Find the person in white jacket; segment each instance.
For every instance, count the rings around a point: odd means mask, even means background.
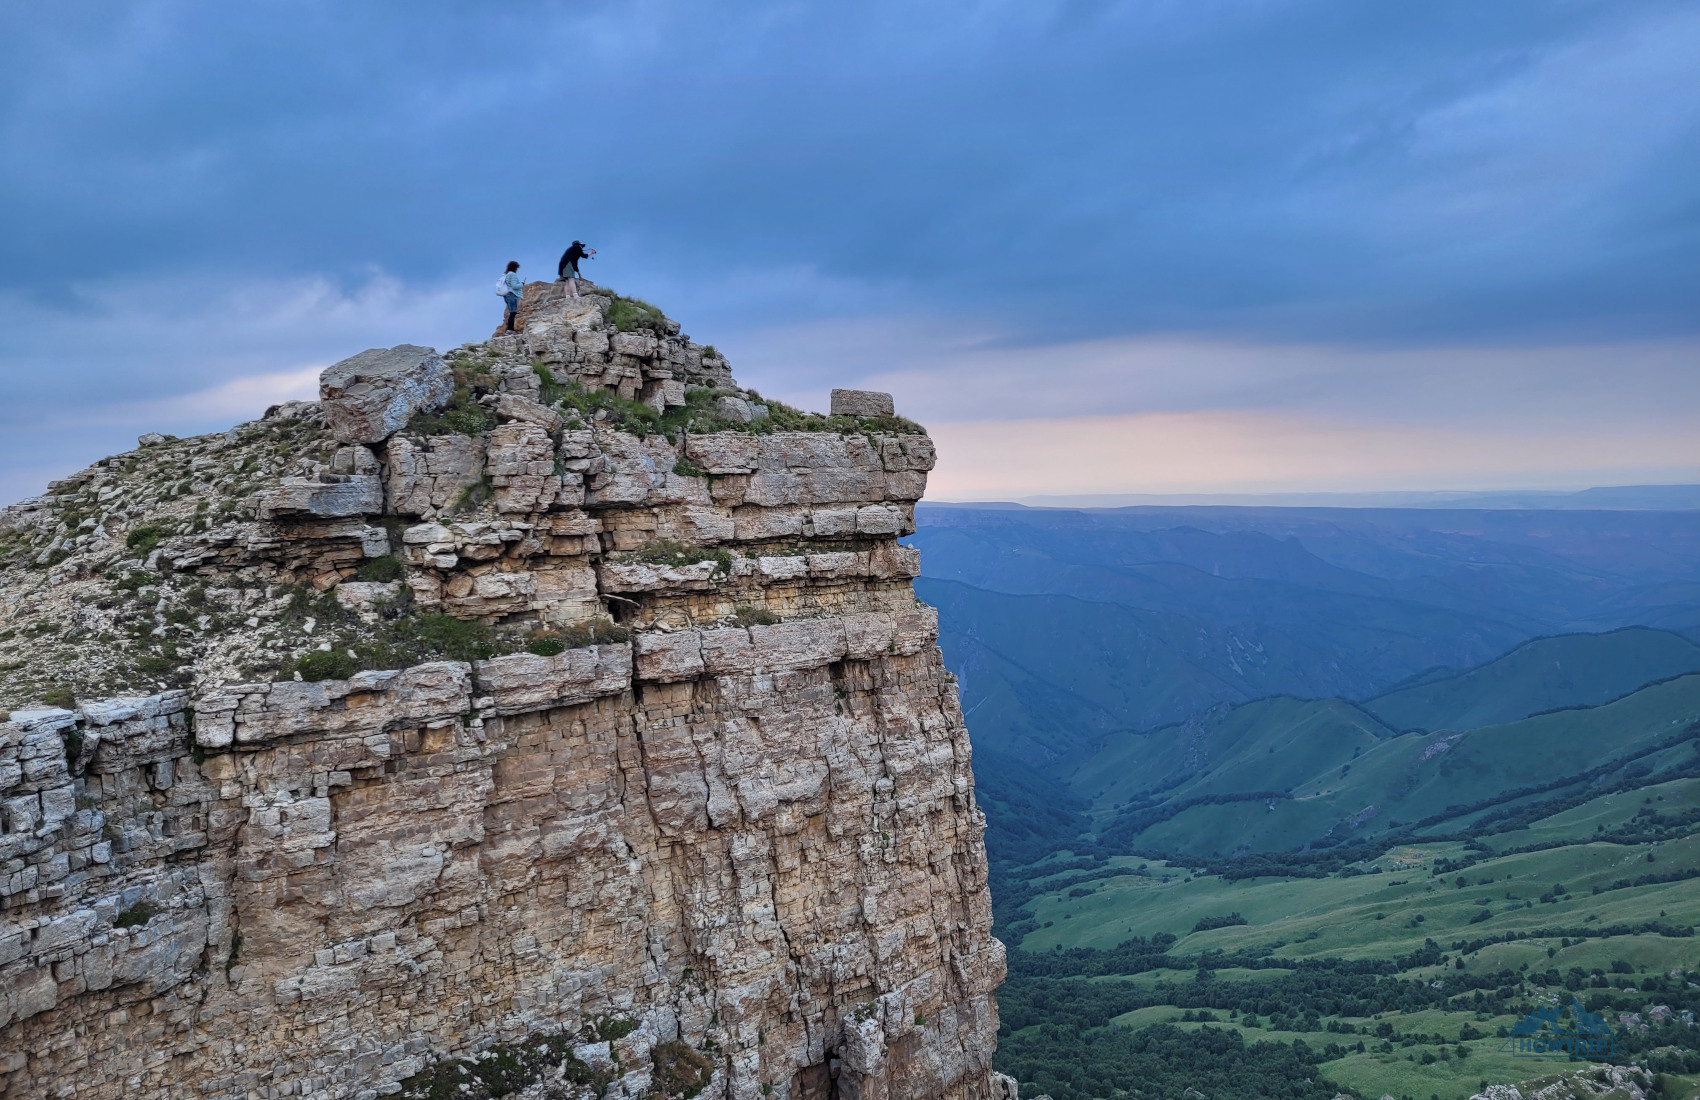
[[[518,273],[520,265],[517,261],[510,261],[507,265],[505,273],[498,284],[498,293],[502,294],[506,307],[505,323],[506,331],[516,332],[515,324],[518,306],[523,294],[523,281]]]

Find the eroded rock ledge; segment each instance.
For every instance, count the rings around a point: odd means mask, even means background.
[[[899,545],[932,463],[932,446],[864,395],[822,430],[774,430],[790,412],[737,389],[723,360],[682,338],[672,322],[618,332],[606,295],[569,301],[547,286],[529,294],[521,333],[445,356],[410,346],[327,370],[325,406],[291,406],[220,438],[152,441],[0,516],[12,545],[3,626],[34,649],[3,686],[14,709],[0,727],[0,1097],[490,1096],[498,1078],[534,1097],[1004,1098],[1012,1086],[990,1071],[1004,951],[991,936],[982,829],[956,687],[939,659],[936,615],[912,596],[916,554]],[[520,652],[296,678],[286,670],[370,663],[369,634],[406,615],[439,615]],[[126,629],[132,615],[150,629],[134,643],[151,664],[63,653],[54,640]],[[87,686],[164,676],[184,685],[46,707],[43,684],[86,690]],[[644,432],[628,406],[582,399],[597,392],[645,402],[656,418]]]

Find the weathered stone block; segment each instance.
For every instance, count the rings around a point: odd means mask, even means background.
[[[615,332],[612,337],[612,348],[615,353],[645,359],[655,357],[658,347],[658,342],[656,337],[647,333],[635,332]]]
[[[484,618],[523,611],[531,608],[537,588],[539,574],[527,571],[493,569],[482,573],[457,573],[444,584],[444,603],[450,611],[464,618]]]
[[[735,538],[740,541],[754,541],[777,538],[795,537],[805,533],[805,515],[793,510],[756,507],[740,507],[734,513]]]
[[[519,421],[538,425],[547,433],[557,432],[562,426],[563,420],[559,413],[529,396],[511,393],[501,393],[497,398],[494,411],[502,420]]]
[[[724,432],[690,437],[687,448],[688,457],[703,467],[707,472],[718,476],[753,473],[761,464],[761,447],[759,437],[741,433]]]
[[[600,562],[596,568],[603,590],[617,592],[639,592],[672,589],[702,591],[714,587],[718,565],[713,559],[684,566],[672,566],[638,562]]]
[[[547,510],[561,494],[563,478],[555,473],[555,445],[541,424],[514,421],[500,426],[489,433],[487,470],[494,488],[495,507],[499,513],[523,515]]]
[[[381,442],[405,426],[415,413],[440,408],[453,396],[453,373],[433,349],[412,345],[401,345],[388,349],[371,349],[326,368],[320,378],[320,403],[334,437],[345,442],[372,444]]]
[[[413,439],[401,434],[391,437],[386,445],[385,491],[390,513],[411,516],[435,515],[449,507],[483,477],[484,442],[482,438],[456,433]]]
[[[679,477],[671,473],[678,454],[664,436],[639,437],[623,432],[596,432],[594,445],[601,460],[587,472],[585,504],[590,507],[616,505],[691,501],[708,504],[707,491],[699,479]]]
[[[756,417],[751,402],[738,397],[724,395],[717,398],[715,404],[715,414],[722,419],[745,424],[752,422]]]
[[[916,548],[904,546],[894,543],[883,543],[870,552],[869,563],[869,575],[878,578],[906,577],[913,578],[921,575],[920,562],[920,551]]]
[[[801,555],[787,555],[785,556],[764,556],[757,560],[757,571],[766,580],[771,581],[796,579],[809,576],[809,559]]]
[[[870,571],[870,555],[865,552],[838,551],[834,552],[807,555],[805,559],[809,577],[819,579],[842,579],[868,575]]]
[[[870,536],[895,536],[902,532],[904,513],[895,506],[863,506],[856,510],[856,530],[858,534]]]
[[[704,661],[701,632],[693,630],[674,633],[646,633],[636,635],[633,642],[637,678],[644,680],[666,683],[695,679],[704,673]]]
[[[640,398],[658,412],[664,413],[668,408],[686,405],[686,386],[683,379],[669,378],[651,378],[645,382]]]
[[[630,688],[633,666],[631,645],[621,643],[572,649],[548,658],[531,654],[515,654],[473,664],[477,691],[491,697],[498,714],[513,714],[579,704],[604,696],[620,694]]]
[[[810,511],[809,518],[812,535],[823,538],[852,536],[857,532],[857,510],[853,508],[822,509],[818,508]]]
[[[846,648],[844,628],[841,619],[829,618],[741,628],[725,628],[701,632],[705,671],[711,675],[772,672],[780,670],[814,668],[843,658]]]
[[[852,614],[844,617],[843,626],[846,637],[846,655],[853,660],[869,660],[884,656],[911,656],[933,645],[937,637],[937,610],[923,605],[912,612]]]
[[[262,521],[290,517],[309,517],[329,518],[381,514],[384,510],[384,491],[382,482],[376,475],[325,475],[324,479],[284,478],[278,488],[257,492],[254,496],[256,517]]]
[[[363,672],[345,681],[329,680],[315,683],[291,682],[251,685],[204,699],[197,704],[196,742],[205,746],[255,745],[286,737],[308,735],[363,735],[380,731],[392,722],[449,719],[470,710],[470,667],[465,663],[440,661],[393,672]]]
[[[530,574],[536,579],[529,607],[537,612],[543,621],[553,623],[573,623],[600,617],[605,614],[597,583],[597,574],[586,561],[555,562],[547,568],[535,570]]]
[[[333,590],[336,599],[342,607],[361,615],[372,615],[383,602],[392,602],[398,598],[402,586],[400,581],[385,582],[344,581]]]
[[[15,971],[0,988],[0,1028],[54,1008],[58,1002],[58,985],[49,966]]]
[[[492,371],[498,378],[497,388],[501,393],[521,395],[535,401],[540,398],[542,381],[537,372],[528,365],[510,363],[497,365]]]
[[[893,416],[895,411],[892,395],[881,392],[834,388],[831,392],[830,409],[832,415],[857,416]]]

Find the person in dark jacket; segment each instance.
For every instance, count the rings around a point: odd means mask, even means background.
[[[580,276],[578,264],[580,260],[594,256],[597,250],[588,248],[580,241],[574,240],[558,262],[558,281],[567,282],[572,296],[578,296],[577,280]]]

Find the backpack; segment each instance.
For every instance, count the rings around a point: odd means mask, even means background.
[[[515,292],[510,285],[509,286],[505,273],[502,278],[497,281],[495,293],[499,296],[506,296]]]

